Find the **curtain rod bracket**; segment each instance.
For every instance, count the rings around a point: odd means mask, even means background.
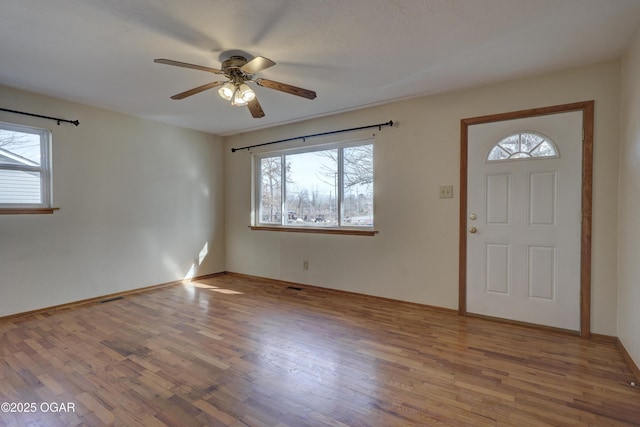
[[[248,150],[252,148],[279,143],[292,141],[297,140],[301,140],[305,143],[307,138],[329,135],[334,134],[354,131],[372,128],[378,128],[381,132],[382,127],[393,126],[394,122],[390,119],[388,122],[371,125],[339,130],[325,132],[284,139],[258,144],[243,147],[235,148],[231,148],[231,152],[233,153],[240,150]]]

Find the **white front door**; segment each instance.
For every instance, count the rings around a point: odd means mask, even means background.
[[[467,220],[467,312],[477,314],[578,331],[580,330],[580,254],[581,222],[582,112],[578,111],[472,125],[468,131]],[[546,144],[539,145],[541,138],[546,138]]]

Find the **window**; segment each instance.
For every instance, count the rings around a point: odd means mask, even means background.
[[[349,144],[336,144],[300,150],[273,152],[255,155],[255,214],[254,223],[258,226],[274,226],[328,228],[372,228],[374,220],[373,206],[374,192],[373,156],[374,150],[373,141],[367,140]]]
[[[498,161],[515,159],[542,158],[554,158],[558,157],[558,153],[554,143],[548,138],[542,135],[531,132],[523,132],[514,134],[500,140],[490,151],[486,161]]]
[[[46,130],[0,122],[0,208],[50,208],[50,132]]]

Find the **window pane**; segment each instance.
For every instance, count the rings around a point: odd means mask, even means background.
[[[22,205],[30,207],[50,207],[50,172],[48,168],[49,162],[49,132],[45,130],[7,123],[0,123],[0,205],[10,205],[5,207],[15,207],[15,205]]]
[[[39,134],[26,133],[4,129],[0,129],[0,164],[6,164],[28,166],[41,166],[41,138]]]
[[[506,138],[505,138],[497,144],[510,154],[512,154],[518,152],[520,148],[519,139],[519,135],[512,135]]]
[[[286,224],[290,225],[337,226],[338,210],[337,194],[338,182],[338,149],[333,149],[286,155],[287,170],[286,193]]]
[[[501,140],[492,148],[487,157],[487,161],[501,161],[513,159],[523,159],[553,157],[558,157],[558,153],[552,141],[541,135],[528,132],[519,133],[511,135]]]
[[[41,173],[39,172],[12,170],[4,170],[0,169],[0,204],[42,204],[41,177]]]
[[[373,186],[374,182],[373,165],[373,144],[368,144],[359,146],[347,147],[343,149],[343,206],[342,225],[357,226],[373,226]]]
[[[521,136],[521,152],[529,153],[537,146],[544,141],[544,138],[538,135],[530,133],[522,133]]]
[[[544,141],[533,150],[531,154],[535,157],[550,157],[557,156],[556,150],[548,142]]]
[[[367,141],[359,145],[335,144],[292,151],[271,152],[265,157],[257,156],[255,162],[257,182],[255,187],[257,208],[255,214],[255,224],[273,224],[289,226],[338,228],[343,227],[373,227],[374,188],[373,163],[373,141]]]
[[[281,224],[281,210],[282,202],[281,198],[282,186],[282,164],[281,156],[269,157],[260,159],[260,199],[259,214],[260,222],[265,223],[272,223]]]
[[[509,158],[509,153],[508,153],[503,149],[499,146],[497,145],[492,148],[492,149],[490,153],[489,152],[488,160],[501,160]]]

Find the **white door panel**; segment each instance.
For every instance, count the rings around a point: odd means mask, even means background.
[[[511,174],[489,174],[486,178],[486,220],[488,224],[497,225],[499,224],[506,225],[510,224],[510,212]]]
[[[556,187],[556,181],[557,171],[550,172],[534,172],[529,175],[529,225],[550,226],[555,227],[557,214],[556,208],[557,204]]]
[[[529,118],[488,123],[469,126],[468,140],[467,225],[478,230],[467,235],[467,312],[573,330],[580,329],[580,226],[582,147],[582,112],[570,112]],[[556,144],[559,154],[559,158],[523,158],[493,162],[487,161],[487,155],[497,142],[513,133],[529,131],[544,135]]]

